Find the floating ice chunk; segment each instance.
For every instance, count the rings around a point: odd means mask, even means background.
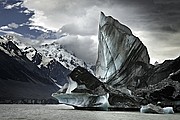
[[[172,107],[167,107],[161,108],[160,106],[152,105],[154,104],[149,104],[145,106],[142,106],[140,109],[141,114],[142,113],[152,113],[165,114],[173,114],[174,112]]]
[[[171,107],[165,107],[163,108],[164,114],[174,114],[173,108]]]
[[[140,112],[143,113],[156,113],[163,114],[164,113],[162,108],[160,106],[152,105],[154,104],[149,104],[145,106],[143,106],[141,107]]]

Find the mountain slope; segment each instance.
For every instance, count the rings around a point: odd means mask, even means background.
[[[0,38],[0,57],[1,55],[0,64],[0,91],[0,96],[1,100],[4,99],[51,99],[51,93],[57,90],[58,88],[50,77],[42,72],[38,67],[29,60],[13,42],[5,38]]]
[[[92,73],[94,72],[90,69],[91,66],[87,64],[82,60],[77,58],[73,53],[73,52],[66,50],[64,46],[63,46],[59,43],[59,39],[51,40],[40,40],[42,41],[36,40],[31,40],[31,42],[25,38],[23,37],[7,35],[6,37],[11,41],[18,46],[28,59],[35,64],[42,70],[47,74],[54,79],[61,85],[63,85],[66,81],[67,83],[67,76],[70,72],[71,71],[78,66],[84,67],[85,68]]]
[[[41,44],[43,45],[36,46],[36,48],[40,53],[48,58],[52,59],[53,58],[57,61],[61,63],[63,66],[72,71],[72,70],[78,66],[80,66],[86,68],[90,71],[92,72],[92,70],[90,70],[89,66],[82,60],[77,58],[73,53],[66,50],[62,45],[55,41],[51,43],[47,43],[45,42]]]
[[[1,65],[0,72],[0,100],[13,99],[41,99],[39,100],[46,99],[51,99],[51,94],[59,89],[58,86],[60,87],[67,82],[67,77],[71,70],[72,70],[78,66],[86,67],[85,68],[92,72],[86,63],[76,57],[71,53],[64,49],[60,44],[55,42],[51,43],[44,42],[43,44],[36,45],[32,46],[23,41],[20,40],[14,36],[8,35],[0,37],[0,67]]]
[[[59,84],[62,85],[67,82],[67,76],[70,72],[69,70],[64,67],[61,63],[57,62],[54,58],[50,57],[50,58],[45,56],[45,55],[40,53],[38,50],[33,47],[29,45],[26,45],[26,43],[20,41],[20,40],[13,36],[8,35],[6,36],[5,36],[8,40],[13,42],[22,52],[25,57],[34,64],[45,74],[49,77],[51,78]]]

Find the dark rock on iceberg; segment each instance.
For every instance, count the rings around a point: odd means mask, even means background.
[[[97,88],[102,85],[103,87],[103,83],[100,81],[93,75],[86,70],[86,69],[79,66],[73,70],[69,75],[70,78],[76,82],[77,82],[78,85],[84,85],[88,88],[87,89],[91,90],[95,90]],[[87,79],[88,78],[90,79]]]
[[[174,107],[174,110],[179,111],[180,105],[180,92],[179,94],[180,88],[180,82],[177,81],[172,79],[172,78],[176,78],[176,76],[180,76],[180,70],[179,70],[176,72],[171,74],[165,79],[158,83],[153,85],[149,85],[148,87],[140,89],[137,89],[134,93],[139,97],[143,97],[145,103],[151,103],[155,104],[159,102],[161,103],[160,105],[164,107],[165,106],[170,106]]]
[[[179,57],[174,60],[166,60],[161,64],[159,64],[155,66],[151,66],[151,68],[147,70],[147,72],[139,79],[142,79],[142,81],[146,81],[146,82],[149,86],[150,84],[152,85],[158,83],[167,78],[170,76],[173,78],[171,79],[173,79],[180,82],[178,78],[179,77],[173,76],[172,77],[173,73],[174,73],[178,71],[179,69],[180,71],[180,57]]]
[[[180,70],[180,57],[179,57],[174,60],[167,60],[161,64],[155,66],[147,71],[146,76],[148,78],[146,78],[148,85],[147,87],[135,90],[134,93],[136,96],[144,98],[141,104],[145,104],[150,103],[156,104],[156,103],[160,102],[162,107],[166,106],[170,106],[174,108],[175,111],[180,111]]]

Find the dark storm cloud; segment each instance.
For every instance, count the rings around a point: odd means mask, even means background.
[[[142,9],[146,15],[146,19],[147,19],[151,22],[148,24],[150,24],[149,28],[156,29],[159,27],[159,29],[166,32],[167,31],[173,32],[177,32],[180,28],[180,6],[180,1],[178,0],[149,0],[152,1],[147,4],[143,4],[144,8]],[[142,3],[143,0],[141,0]],[[139,7],[141,6],[140,4]]]
[[[171,26],[165,26],[161,27],[161,30],[166,32],[175,33],[179,32],[175,27]]]
[[[97,55],[97,46],[94,45],[94,40],[92,40],[92,39],[88,37],[77,36],[71,35],[73,36],[68,36],[63,38],[59,41],[60,43],[61,44],[65,46],[68,50],[75,52],[75,55],[79,57],[81,59],[89,63],[95,62],[93,61],[96,59]]]
[[[79,26],[75,24],[68,24],[64,25],[61,29],[62,30],[61,33],[67,33],[71,35],[83,35],[81,36],[93,35],[97,34],[96,31],[91,31],[91,29],[84,29]]]
[[[137,10],[135,14],[137,15],[134,17],[134,21],[138,21],[142,23],[139,24],[135,22],[130,26],[134,27],[136,29],[140,28],[138,27],[145,29],[162,31],[167,32],[167,31],[172,32],[177,32],[180,28],[180,21],[179,23],[180,17],[180,1],[178,0],[111,0],[111,5],[118,6],[123,5],[128,7],[129,6],[136,9]],[[116,15],[118,16],[118,12]],[[119,18],[121,17],[120,15]],[[125,12],[124,14],[126,14]],[[128,17],[128,14],[127,15]],[[132,20],[133,22],[133,19]]]

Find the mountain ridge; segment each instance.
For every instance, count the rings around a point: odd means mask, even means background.
[[[20,41],[16,38],[15,37],[10,35],[5,35],[7,36],[1,36],[0,39],[0,55],[1,53],[0,66],[1,66],[0,70],[1,78],[0,76],[1,89],[0,87],[1,92],[4,91],[4,93],[1,94],[0,99],[53,99],[51,96],[52,93],[58,90],[58,88],[65,84],[67,81],[67,76],[70,72],[73,69],[77,66],[81,65],[85,65],[86,64],[74,56],[72,60],[60,61],[63,62],[70,62],[66,64],[71,65],[75,59],[76,64],[72,64],[71,68],[72,69],[68,69],[68,67],[63,65],[58,61],[56,60],[59,56],[57,54],[60,52],[65,55],[61,57],[63,57],[67,55],[71,56],[72,58],[73,54],[69,53],[61,47],[62,46],[57,43],[49,44],[42,45],[38,50],[35,47],[26,45],[26,44]],[[51,53],[56,53],[54,54],[58,56],[55,58],[51,56],[47,53],[47,56],[39,50],[40,49],[44,50],[47,52],[49,52],[51,49],[57,50],[60,46],[59,51],[51,51]],[[8,91],[6,95],[4,95],[5,91]],[[84,64],[79,64],[82,63]]]

